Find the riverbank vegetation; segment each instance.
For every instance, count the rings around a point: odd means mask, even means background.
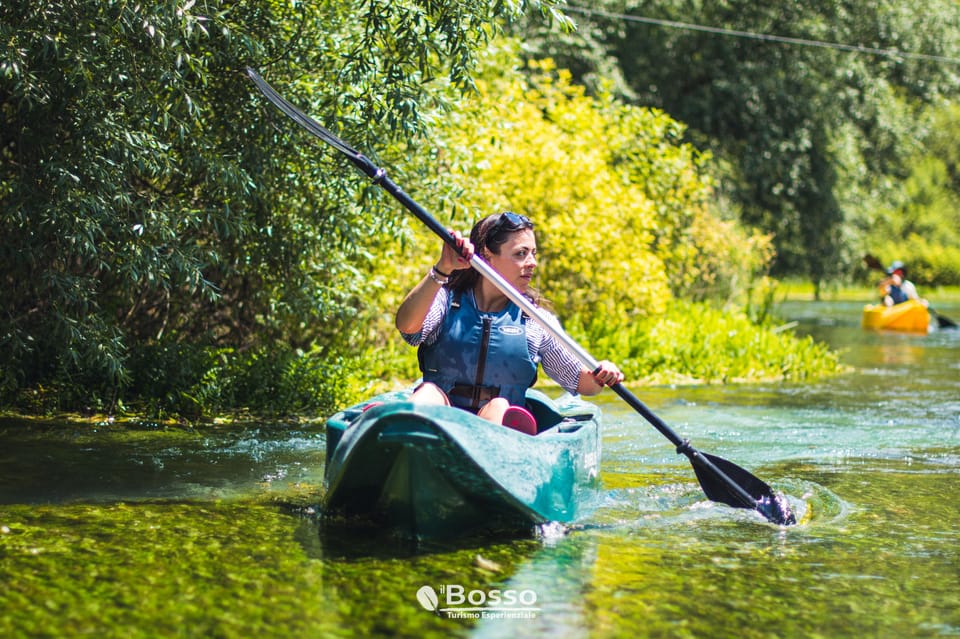
[[[839,301],[860,302],[871,301],[878,291],[875,287],[863,284],[859,285],[838,283],[821,289],[819,296],[821,301]],[[777,282],[777,301],[817,301],[817,292],[812,284],[808,281],[791,278]],[[955,304],[960,303],[960,286],[937,286],[923,288],[918,291],[921,296],[935,303],[944,303]]]
[[[388,169],[392,178],[444,223],[463,230],[486,213],[512,208],[534,219],[543,253],[537,284],[576,339],[598,357],[618,361],[634,383],[801,380],[842,371],[835,353],[796,336],[772,314],[778,284],[770,274],[806,277],[816,286],[871,277],[855,257],[867,249],[891,260],[906,246],[924,250],[915,270],[919,285],[956,285],[958,166],[949,142],[960,128],[948,102],[956,77],[943,69],[918,91],[914,65],[857,68],[858,80],[884,80],[883,103],[863,101],[885,123],[900,126],[922,112],[927,129],[876,128],[876,136],[856,137],[868,126],[842,131],[805,130],[805,143],[775,138],[782,125],[771,112],[750,126],[758,136],[734,153],[735,128],[712,131],[697,114],[661,98],[691,78],[674,66],[691,60],[671,54],[658,62],[657,95],[624,85],[627,40],[590,22],[577,31],[552,1],[502,5],[473,0],[450,6],[407,2],[357,6],[321,1],[291,12],[283,3],[173,3],[150,8],[122,3],[81,1],[3,4],[0,20],[5,48],[0,59],[0,215],[5,311],[0,316],[0,405],[28,413],[74,410],[202,418],[240,408],[267,414],[327,413],[385,384],[411,383],[417,375],[414,355],[392,328],[392,314],[402,296],[436,259],[439,242],[333,152],[316,144],[267,105],[244,76],[247,65],[257,68],[288,98]],[[930,19],[938,37],[918,40],[949,52],[959,27]],[[763,56],[738,92],[766,96]],[[791,93],[791,108],[816,109],[821,92]],[[880,167],[858,162],[882,145],[894,150]],[[779,183],[761,175],[761,158],[773,153],[770,171],[784,170]],[[813,87],[837,90],[814,73],[817,59],[805,61]],[[550,47],[577,37],[589,38],[590,47]],[[872,27],[904,19],[884,13]],[[728,103],[703,95],[701,108]],[[658,8],[668,13],[682,10],[669,1]],[[504,26],[525,38],[503,37]],[[656,41],[667,48],[692,44]]]

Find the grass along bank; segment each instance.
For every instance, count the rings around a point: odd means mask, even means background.
[[[821,289],[820,301],[861,301],[865,304],[874,303],[878,300],[877,288],[867,285],[824,285]],[[813,285],[809,281],[795,280],[785,280],[778,284],[777,290],[780,301],[815,301]],[[960,303],[960,287],[956,286],[928,287],[917,287],[920,296],[934,303]],[[881,281],[878,276],[877,282]]]

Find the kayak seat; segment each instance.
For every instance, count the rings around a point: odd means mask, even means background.
[[[541,433],[559,424],[564,421],[564,416],[559,413],[552,401],[548,398],[541,399],[541,398],[528,395],[525,402],[525,407],[533,416],[537,425],[537,433]]]
[[[502,421],[503,425],[531,436],[536,435],[538,431],[537,426],[537,422],[533,414],[525,408],[518,406],[510,406],[504,414]]]

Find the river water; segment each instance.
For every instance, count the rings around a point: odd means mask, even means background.
[[[530,539],[468,540],[449,545],[394,546],[375,537],[328,530],[312,508],[322,493],[324,446],[320,426],[274,424],[184,429],[144,423],[138,427],[0,421],[0,636],[231,637],[897,637],[960,637],[960,331],[939,331],[926,336],[863,332],[859,327],[859,303],[785,303],[780,314],[799,323],[796,329],[841,350],[851,373],[818,383],[636,389],[637,395],[695,447],[742,465],[786,495],[801,521],[797,526],[776,527],[752,512],[706,502],[686,459],[612,393],[604,394],[603,483],[592,514],[572,527],[546,526]],[[447,602],[479,604],[458,618],[430,613],[431,595]],[[960,309],[944,306],[943,313],[957,319]]]

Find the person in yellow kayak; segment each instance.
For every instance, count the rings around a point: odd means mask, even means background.
[[[915,286],[907,277],[907,270],[903,262],[898,260],[893,262],[887,270],[887,276],[879,285],[884,306],[892,306],[914,300],[921,302],[924,306],[928,306],[927,300],[920,298]]]
[[[452,405],[531,435],[537,432],[533,416],[524,407],[525,391],[536,382],[538,366],[570,393],[595,395],[606,385],[615,385],[623,380],[623,373],[610,361],[602,361],[596,371],[590,371],[536,321],[530,320],[516,304],[468,263],[475,252],[522,294],[539,306],[538,296],[529,285],[537,265],[537,244],[531,219],[508,211],[485,217],[475,224],[468,239],[453,231],[460,253],[445,242],[439,261],[408,294],[396,312],[396,326],[408,344],[419,347],[418,356],[424,382],[413,392],[414,403]],[[552,314],[543,313],[548,321],[558,322]]]

